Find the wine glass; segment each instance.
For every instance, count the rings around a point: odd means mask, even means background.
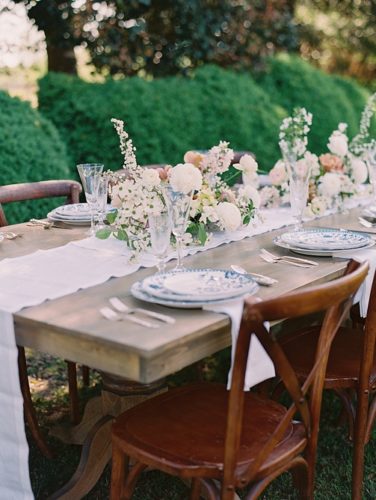
[[[296,221],[295,226],[295,230],[298,230],[302,228],[303,213],[307,203],[308,195],[310,173],[310,169],[306,161],[303,159],[298,160],[295,155],[289,154],[285,154],[284,158],[289,177],[290,203],[292,213]]]
[[[151,242],[152,253],[157,257],[157,268],[159,273],[163,272],[165,268],[165,258],[170,244],[171,232],[171,218],[170,214],[167,210],[157,214],[150,213],[148,218]]]
[[[86,200],[89,206],[91,217],[91,227],[89,232],[90,236],[95,234],[95,216],[97,212],[98,206],[98,193],[99,183],[103,169],[104,168],[103,164],[81,164],[77,165],[77,167],[81,180],[85,194]]]
[[[365,150],[364,154],[364,158],[366,162],[368,169],[369,175],[369,179],[373,189],[373,203],[372,208],[376,210],[376,143],[373,147],[369,147]]]
[[[182,259],[182,240],[187,228],[188,219],[193,192],[185,193],[178,191],[174,191],[170,185],[167,189],[167,199],[171,216],[172,232],[176,239],[177,257],[177,264],[174,270],[183,270]]]
[[[107,209],[108,193],[108,181],[107,177],[101,176],[99,179],[98,187],[97,200],[97,216],[98,220],[96,226],[96,230],[103,229],[105,226],[104,221]]]

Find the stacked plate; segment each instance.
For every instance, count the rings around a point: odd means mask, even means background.
[[[48,219],[54,222],[64,222],[65,224],[76,225],[90,225],[91,217],[89,206],[87,203],[79,203],[73,204],[65,205],[58,207],[52,211],[47,215]],[[108,211],[113,208],[108,204]]]
[[[246,294],[252,294],[256,292],[258,286],[249,275],[240,274],[234,271],[217,269],[184,269],[180,271],[174,271],[156,274],[146,278],[133,284],[131,291],[133,296],[144,301],[154,303],[181,308],[198,308],[210,303],[218,303],[238,298]]]
[[[376,222],[376,206],[370,206],[362,211],[361,216],[368,221],[373,224],[375,224]]]
[[[331,256],[334,252],[367,248],[373,246],[375,242],[369,234],[340,229],[314,228],[308,228],[296,231],[286,232],[274,239],[274,243],[278,246],[288,249],[297,253],[316,256]]]

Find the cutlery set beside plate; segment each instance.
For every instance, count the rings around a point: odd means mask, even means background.
[[[363,232],[359,232],[341,229],[319,228],[308,228],[295,231],[286,232],[275,238],[273,241],[275,245],[293,252],[306,255],[330,257],[335,253],[343,251],[365,249],[374,246],[375,242],[371,236]]]
[[[177,308],[200,308],[207,304],[219,303],[239,298],[248,294],[253,294],[258,290],[258,286],[251,275],[238,273],[232,270],[212,269],[184,269],[180,271],[173,271],[157,274],[146,278],[133,284],[131,290],[132,295],[136,298],[147,302],[164,305]]]

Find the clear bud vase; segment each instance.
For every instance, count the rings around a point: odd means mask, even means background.
[[[176,241],[177,259],[177,264],[174,270],[181,270],[185,267],[182,264],[182,247],[183,237],[186,231],[188,222],[189,214],[193,191],[186,193],[175,191],[170,187],[167,187],[166,193],[169,206],[169,210],[171,218],[171,225],[172,233],[175,237]]]

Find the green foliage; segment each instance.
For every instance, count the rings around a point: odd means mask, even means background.
[[[31,108],[27,103],[11,97],[0,90],[0,185],[4,185],[22,182],[28,182],[69,177],[68,164],[65,146],[62,142],[56,129],[50,121]],[[40,217],[45,216],[47,211],[58,204],[56,200],[37,200],[30,202],[11,203],[4,206],[8,221],[14,223],[23,221],[31,217]]]
[[[54,122],[67,144],[72,165],[82,162],[103,162],[106,168],[115,169],[121,168],[122,162],[117,135],[110,121],[113,116],[122,119],[137,149],[137,159],[140,164],[175,163],[181,162],[186,151],[191,149],[206,150],[222,140],[228,140],[234,150],[249,150],[255,153],[261,165],[269,170],[279,155],[277,143],[279,124],[285,113],[281,107],[272,103],[268,96],[254,81],[250,75],[230,72],[211,65],[196,71],[192,78],[170,77],[148,81],[135,77],[120,81],[110,80],[103,84],[90,84],[66,75],[50,73],[40,81],[39,102],[41,111]]]
[[[367,100],[367,92],[355,82],[326,74],[310,65],[297,57],[283,55],[270,60],[268,71],[258,77],[258,83],[269,96],[271,100],[279,104],[291,113],[294,107],[299,106],[306,107],[308,111],[313,112],[313,123],[309,139],[309,148],[312,152],[319,153],[325,151],[328,138],[332,131],[337,128],[338,123],[345,122],[349,124],[348,133],[350,137],[357,134],[361,112]]]

